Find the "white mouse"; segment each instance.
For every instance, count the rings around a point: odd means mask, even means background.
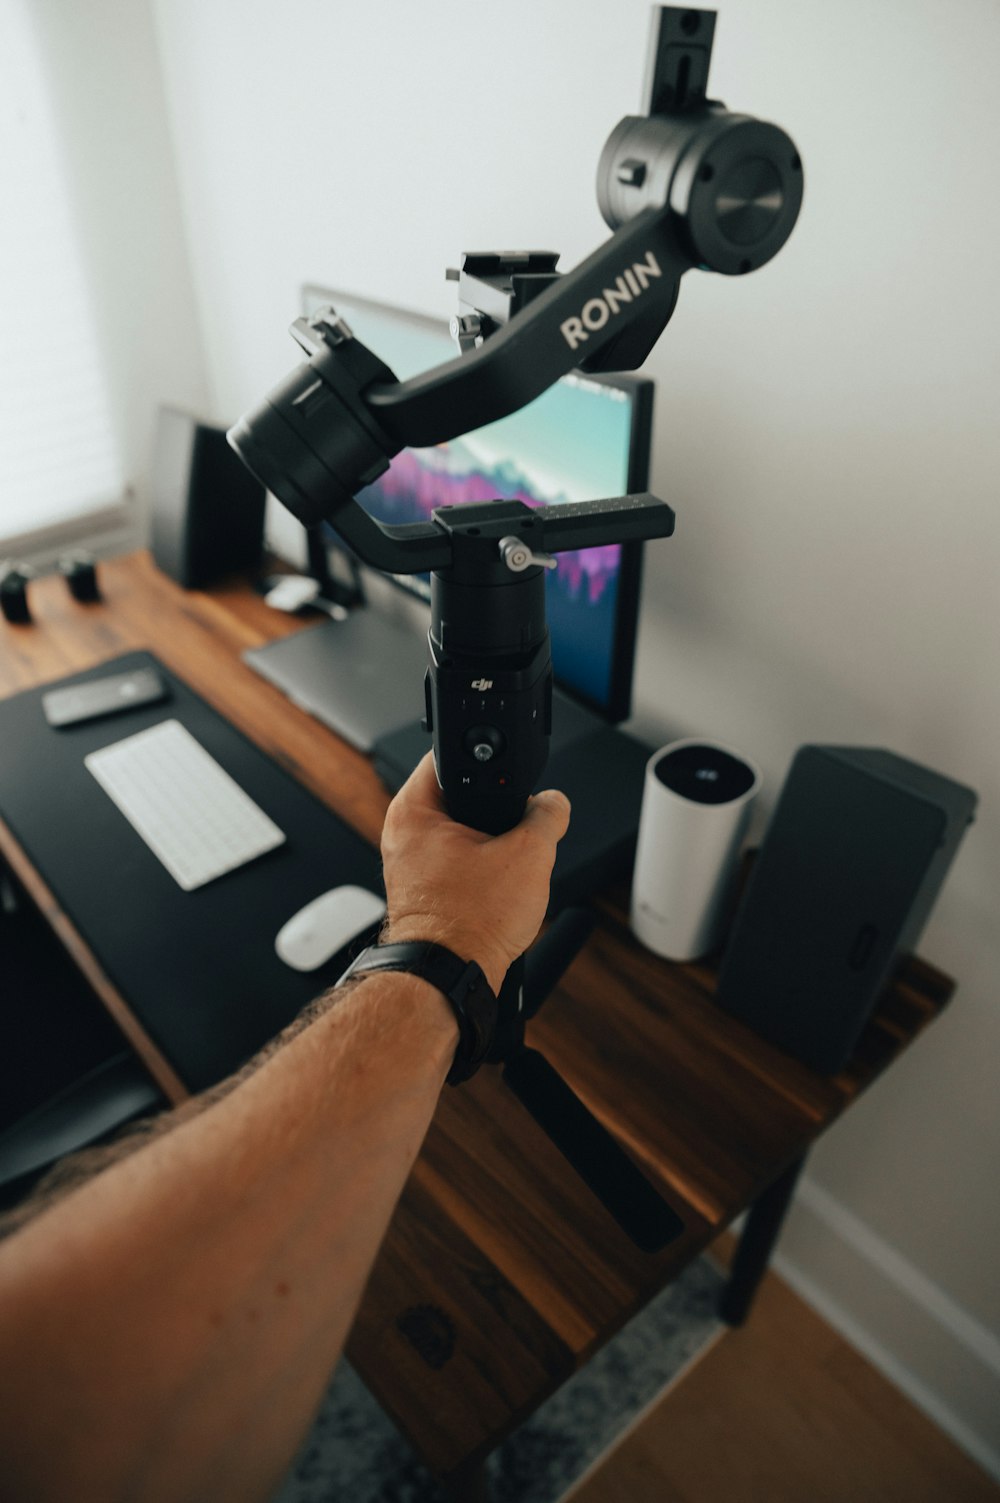
[[[344,885],[322,893],[289,918],[276,936],[275,949],[280,959],[293,969],[303,972],[315,970],[345,946],[384,917],[386,906],[383,898],[357,885]]]

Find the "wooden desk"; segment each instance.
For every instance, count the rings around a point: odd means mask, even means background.
[[[488,1067],[460,1090],[447,1089],[378,1258],[347,1352],[360,1374],[430,1467],[460,1490],[489,1451],[746,1208],[752,1208],[722,1313],[735,1323],[744,1317],[809,1145],[945,1006],[954,985],[931,967],[914,960],[886,994],[849,1067],[833,1079],[819,1078],[713,1007],[711,969],[663,963],[632,939],[620,893],[602,896],[599,928],[528,1032],[587,1103],[673,1201],[686,1221],[686,1234],[657,1256],[637,1252]],[[0,625],[0,697],[78,671],[131,649],[148,648],[369,840],[377,842],[389,798],[369,764],[241,663],[239,652],[300,628],[240,584],[186,593],[162,576],[145,553],[101,564],[104,604],[77,604],[58,578],[32,585],[33,626]],[[184,1083],[154,1047],[9,832],[0,825],[0,848],[173,1101],[185,1095]]]

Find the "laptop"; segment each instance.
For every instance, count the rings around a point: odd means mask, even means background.
[[[423,682],[428,659],[424,636],[370,606],[354,609],[345,621],[331,620],[279,641],[243,652],[244,661],[302,708],[368,756],[391,733],[408,726],[412,739],[414,764],[431,740],[419,727],[425,708]],[[606,727],[606,722],[556,688],[553,697],[553,724],[550,751],[552,755]]]
[[[331,620],[265,646],[244,651],[243,658],[250,667],[281,690],[292,701],[362,752],[370,755],[377,740],[394,729],[419,718],[424,712],[423,680],[428,658],[424,637],[368,605],[352,611],[344,621]]]

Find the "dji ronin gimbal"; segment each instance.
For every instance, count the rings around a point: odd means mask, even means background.
[[[452,321],[460,358],[402,383],[328,306],[291,326],[308,359],[229,433],[230,442],[257,477],[307,526],[326,521],[371,566],[394,574],[431,572],[431,620],[425,706],[446,810],[457,820],[492,834],[515,826],[545,765],[551,722],[551,672],[543,576],[560,551],[671,535],[675,519],[668,505],[648,494],[537,508],[510,501],[437,508],[430,522],[384,527],[353,499],[403,447],[426,447],[477,428],[521,408],[569,371],[621,371],[641,366],[676,307],[680,277],[693,266],[737,276],[759,268],[777,253],[795,227],[803,192],[802,165],[794,144],[779,127],[731,112],[706,96],[715,12],[655,6],[642,114],[620,120],[603,149],[597,176],[598,203],[614,235],[573,271],[560,275],[551,252],[467,254],[449,278],[457,280],[461,311]],[[652,1250],[677,1233],[679,1220],[541,1056],[523,1044],[524,1019],[541,1004],[525,1005],[519,961],[504,986],[495,1059],[505,1061],[505,1079],[636,1242]],[[545,960],[539,969],[557,977],[561,967]]]

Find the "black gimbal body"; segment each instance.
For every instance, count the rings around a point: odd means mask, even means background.
[[[622,119],[609,136],[598,166],[598,203],[614,235],[573,271],[560,275],[549,252],[466,254],[455,272],[461,309],[451,326],[462,353],[454,360],[402,383],[328,306],[291,327],[308,358],[229,432],[230,442],[257,477],[308,527],[327,520],[368,565],[395,574],[432,572],[427,708],[438,778],[449,814],[476,828],[497,834],[516,825],[545,765],[550,727],[552,678],[544,597],[544,572],[559,551],[671,535],[675,519],[668,505],[648,494],[533,509],[510,500],[436,509],[429,523],[387,527],[373,520],[353,498],[402,448],[431,446],[517,411],[574,368],[592,372],[634,370],[645,360],[675,309],[681,276],[692,267],[738,276],[762,266],[782,248],[796,222],[804,189],[801,161],[786,132],[706,99],[715,15],[709,11],[654,6],[642,115]],[[505,983],[496,1057],[506,1060],[505,1078],[634,1239],[652,1249],[675,1235],[681,1223],[537,1052],[523,1046],[524,1003],[520,962]],[[535,970],[556,978],[563,965],[540,955]]]

